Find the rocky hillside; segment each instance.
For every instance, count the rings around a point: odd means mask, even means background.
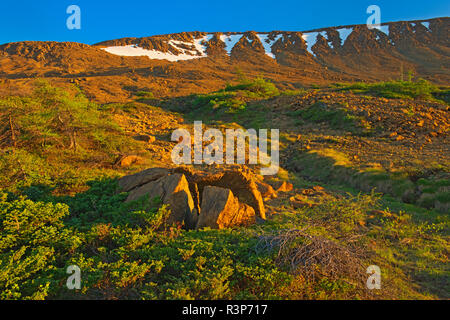
[[[90,97],[102,102],[111,100],[125,101],[138,91],[151,91],[157,96],[186,95],[195,92],[209,92],[221,87],[227,82],[236,78],[236,69],[251,75],[263,75],[272,80],[279,86],[293,89],[309,84],[322,84],[336,82],[369,81],[399,79],[410,73],[440,84],[449,84],[450,53],[448,32],[450,19],[446,17],[422,21],[384,23],[380,29],[369,30],[366,25],[341,26],[300,32],[290,32],[274,31],[270,32],[218,33],[193,32],[138,38],[125,38],[102,42],[92,46],[77,43],[37,42],[10,43],[0,46],[0,78],[2,82],[0,93],[26,91],[33,79],[37,77],[48,77],[59,83],[75,82],[88,93]]]
[[[449,248],[450,176],[449,107],[442,90],[425,81],[343,85],[339,87],[283,91],[261,78],[226,87],[223,91],[164,99],[152,99],[149,93],[139,93],[132,102],[96,104],[77,93],[52,86],[45,81],[36,82],[32,95],[0,97],[0,299],[108,299],[157,300],[170,299],[222,300],[313,299],[449,299]],[[258,164],[175,166],[170,159],[175,143],[171,138],[172,131],[181,126],[193,134],[192,119],[202,120],[205,129],[280,128],[280,167],[277,175],[261,177]],[[67,290],[67,267],[77,265],[82,271],[82,290]],[[379,266],[383,284],[379,290],[367,290],[368,266]]]

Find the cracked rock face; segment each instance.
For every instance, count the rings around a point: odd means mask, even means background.
[[[198,220],[197,229],[208,227],[215,229],[221,229],[238,225],[248,225],[255,222],[255,212],[253,208],[241,202],[235,197],[230,189],[223,188],[212,186],[208,186],[204,188],[203,192],[201,208],[202,210]]]
[[[189,188],[188,182],[183,174],[171,174],[147,183],[131,191],[126,201],[132,201],[137,200],[144,196],[148,196],[150,201],[155,198],[159,197],[164,204],[168,204],[171,212],[167,222],[170,224],[177,223],[181,224],[184,223],[190,228],[196,220],[196,213],[194,209],[194,203]]]
[[[169,174],[169,170],[165,168],[151,168],[144,171],[137,173],[133,175],[123,177],[119,181],[119,185],[120,189],[124,192],[128,192],[149,182],[154,181],[160,178]]]
[[[260,218],[266,219],[264,203],[260,192],[255,182],[255,177],[251,174],[236,170],[228,170],[218,173],[210,174],[203,172],[193,172],[185,168],[175,168],[174,171],[184,173],[187,177],[188,181],[197,185],[200,195],[202,195],[203,191],[206,186],[215,186],[230,189],[236,197],[238,197],[240,201],[252,207]]]

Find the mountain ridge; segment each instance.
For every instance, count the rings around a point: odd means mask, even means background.
[[[408,72],[436,83],[446,85],[450,82],[450,44],[448,36],[450,17],[382,23],[380,28],[369,30],[366,25],[351,25],[321,28],[306,31],[234,32],[187,32],[138,38],[132,37],[104,41],[93,45],[71,42],[17,42],[0,45],[0,78],[9,82],[9,91],[26,90],[34,78],[49,78],[58,83],[76,82],[93,98],[99,101],[115,100],[124,101],[138,90],[154,91],[155,96],[180,95],[216,90],[236,78],[236,69],[252,76],[262,75],[281,87],[291,89],[313,84],[327,84],[335,82],[372,81],[383,81],[402,78]]]
[[[342,25],[325,27],[303,30],[287,30],[289,31],[283,30],[257,31],[258,30],[233,31],[226,31],[228,32],[220,31],[201,31],[197,30],[180,32],[160,34],[156,34],[151,36],[137,37],[125,37],[108,40],[106,40],[91,44],[93,46],[95,46],[105,42],[129,38],[131,39],[135,39],[151,37],[167,36],[170,35],[186,33],[205,33],[210,34],[223,33],[238,34],[242,34],[246,32],[255,32],[263,34],[268,34],[272,32],[284,32],[288,33],[297,32],[301,32],[305,33],[312,32],[323,31],[326,29],[336,29],[353,27],[358,26],[363,26],[366,24],[348,24]],[[405,23],[403,22],[415,23],[428,22],[432,20],[450,19],[450,17],[442,16],[428,19],[406,20],[400,20],[396,21],[384,22],[380,23],[381,26],[398,23]]]

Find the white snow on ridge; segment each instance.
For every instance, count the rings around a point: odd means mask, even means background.
[[[277,42],[282,36],[282,34],[277,35],[273,40],[270,40],[268,34],[257,34],[257,35],[263,46],[265,50],[266,55],[270,56],[271,58],[275,58],[274,54],[273,54],[271,49],[272,49],[273,44]]]
[[[330,41],[328,37],[328,33],[324,31],[324,32],[319,33],[327,40],[329,46],[334,49],[334,45],[333,45],[332,41]]]
[[[302,36],[302,37],[305,41],[307,45],[307,49],[311,54],[315,56],[314,51],[313,53],[312,48],[317,41],[317,38],[319,34],[322,35],[328,42],[328,39],[326,31],[322,31],[320,32],[316,32],[304,33]]]
[[[163,52],[156,50],[150,50],[142,48],[136,45],[114,46],[103,48],[101,49],[112,54],[122,56],[146,56],[151,59],[166,60],[173,62],[176,61],[196,59],[200,58],[207,57],[207,44],[215,35],[210,33],[201,38],[195,39],[188,41],[168,40],[167,44],[178,51],[179,55],[169,52]],[[288,39],[289,36],[275,31],[273,37],[269,39],[269,33],[262,33],[256,34],[258,38],[261,42],[265,50],[265,54],[274,59],[276,58],[272,52],[272,48],[275,43],[284,36]],[[312,49],[317,42],[318,36],[321,35],[325,38],[330,47],[334,48],[333,44],[329,39],[327,31],[302,33],[302,37],[306,44],[308,52],[316,56]],[[220,35],[220,39],[225,45],[226,52],[230,55],[232,50],[245,34],[239,33],[237,34],[224,34]],[[353,31],[353,27],[345,27],[338,29],[332,28],[337,31],[341,40],[341,45],[344,45],[347,39]],[[422,25],[431,33],[430,22],[425,21],[416,23],[412,22],[409,25],[413,27],[413,31],[416,32],[416,29]],[[376,28],[388,36],[390,35],[389,25],[383,25]],[[384,36],[377,32],[375,40],[380,41]],[[390,43],[394,44],[393,39],[389,39]],[[250,43],[254,40],[247,39]]]
[[[342,28],[337,30],[339,33],[341,40],[341,45],[345,45],[344,44],[349,35],[353,32],[353,28]]]
[[[387,25],[383,26],[381,26],[380,25],[379,30],[389,36],[389,26]]]
[[[165,53],[160,51],[154,50],[149,50],[138,47],[135,45],[127,45],[125,46],[114,46],[105,48],[101,48],[109,53],[116,55],[123,56],[147,56],[151,59],[164,60],[164,59],[172,62],[180,60],[184,58],[170,53]],[[192,58],[192,56],[189,57]]]
[[[314,55],[315,55],[313,51],[312,50],[312,46],[316,43],[317,39],[318,32],[313,32],[311,33],[304,33],[302,36],[302,37],[305,41],[307,45],[307,51]]]
[[[229,55],[230,53],[231,55],[231,51],[233,48],[241,38],[242,38],[243,34],[239,34],[235,35],[221,35],[220,38],[225,44],[226,45],[225,49]]]
[[[430,29],[430,23],[428,22],[421,22],[421,24],[427,28],[429,31]]]
[[[112,54],[122,56],[147,56],[151,59],[163,60],[167,60],[173,62],[184,60],[188,60],[201,58],[207,56],[206,51],[206,45],[203,43],[209,41],[212,37],[212,35],[208,35],[198,39],[194,39],[193,42],[186,42],[173,40],[169,40],[168,44],[172,46],[183,53],[177,55],[170,52],[163,52],[155,50],[150,50],[139,47],[137,45],[115,46],[104,48],[102,49]],[[195,47],[191,50],[182,48],[182,44],[189,47]]]
[[[198,39],[194,39],[193,43],[191,42],[186,42],[173,40],[169,40],[168,44],[169,44],[184,54],[188,53],[191,55],[196,55],[199,57],[205,57],[207,56],[206,51],[207,48],[206,43],[214,36],[212,35],[208,35],[206,36]],[[193,45],[194,49],[190,50],[188,49],[184,49],[184,47],[192,47]],[[200,53],[200,56],[198,56],[198,53]]]

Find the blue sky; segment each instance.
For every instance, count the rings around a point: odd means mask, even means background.
[[[130,36],[138,37],[187,31],[245,31],[249,30],[262,31],[282,30],[287,31],[301,31],[330,26],[365,23],[368,17],[366,10],[369,5],[375,4],[381,6],[382,22],[403,20],[426,19],[435,17],[450,16],[450,0],[356,0],[352,1],[288,0],[257,1],[249,0],[200,0],[194,1],[162,0],[158,1],[150,0],[143,1],[133,0],[110,1],[100,0],[23,0],[21,1],[0,1],[0,43],[29,40],[75,41],[91,44],[106,40]],[[81,30],[68,30],[66,26],[66,8],[73,3],[81,8]]]

